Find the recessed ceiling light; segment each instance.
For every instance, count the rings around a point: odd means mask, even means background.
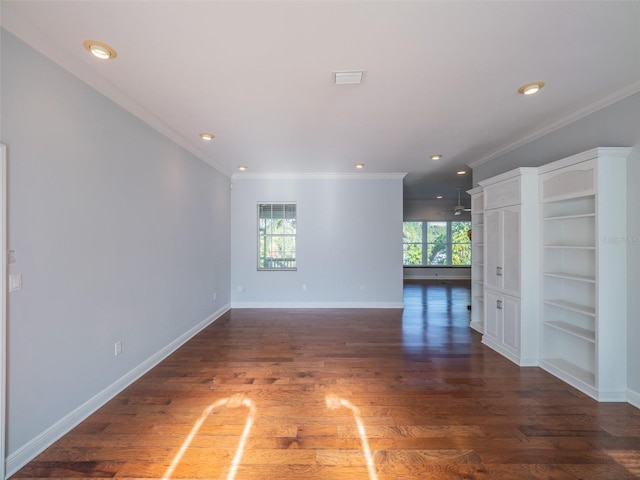
[[[444,197],[442,195],[438,195],[437,197],[436,195],[436,199],[441,199]]]
[[[442,158],[442,154],[432,154],[430,157],[431,160],[438,160]]]
[[[94,40],[85,40],[83,43],[84,48],[97,58],[104,60],[113,59],[117,57],[117,52],[110,46],[102,42]]]
[[[520,87],[518,90],[519,93],[525,95],[532,95],[537,93],[542,89],[545,84],[544,82],[538,81],[540,82],[535,82],[529,83]]]
[[[457,172],[458,175],[463,175],[467,173],[465,170],[460,170],[458,171]]]
[[[363,163],[357,163],[356,165],[355,163],[355,168],[360,169],[364,168],[365,164]]]
[[[245,171],[249,168],[245,165],[239,165],[237,166],[238,170],[243,171]]]
[[[207,132],[203,132],[198,135],[204,140],[209,141],[213,140],[214,136],[213,134]]]
[[[349,72],[334,72],[334,76],[333,80],[335,85],[347,85],[362,84],[364,77],[364,71],[351,71]]]

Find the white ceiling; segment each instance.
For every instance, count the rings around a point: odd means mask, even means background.
[[[472,179],[456,176],[457,168],[490,159],[537,136],[551,125],[560,125],[640,90],[640,2],[596,2],[374,1],[1,1],[3,26],[206,161],[231,176],[239,164],[249,165],[249,173],[352,173],[357,162],[365,163],[364,173],[405,173],[405,198],[434,198],[437,193],[455,199],[457,186],[469,187]],[[102,62],[90,56],[81,45],[88,38],[108,43],[119,52],[115,60]],[[358,86],[332,86],[332,71],[366,70],[365,82]],[[540,79],[547,84],[537,96],[525,97],[516,93],[519,86]],[[204,143],[197,135],[204,130],[216,134],[214,142]],[[443,153],[443,160],[429,161],[430,153]]]

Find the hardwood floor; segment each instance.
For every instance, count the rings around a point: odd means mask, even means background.
[[[387,480],[424,479],[640,479],[640,411],[627,404],[600,404],[537,368],[520,368],[481,344],[481,336],[469,329],[469,289],[466,283],[415,282],[405,284],[405,310],[232,310],[19,471],[13,478],[147,478]]]

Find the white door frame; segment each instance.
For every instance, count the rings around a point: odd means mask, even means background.
[[[6,145],[0,144],[0,253],[1,257],[0,262],[0,371],[0,479],[4,480],[6,477],[6,460],[7,456],[5,440],[6,430],[6,424],[5,420],[7,399],[6,392],[6,317],[7,283],[7,235],[6,237],[7,211],[6,207],[7,201],[7,172]]]

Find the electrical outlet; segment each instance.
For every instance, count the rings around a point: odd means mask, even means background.
[[[122,352],[122,341],[116,341],[114,347],[114,355],[117,356]]]
[[[215,291],[213,294],[213,300],[215,301],[217,298],[217,294]]]

